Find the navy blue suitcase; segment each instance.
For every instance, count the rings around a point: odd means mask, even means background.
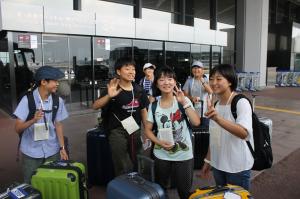
[[[99,127],[88,130],[86,137],[87,143],[87,161],[88,179],[89,185],[107,185],[108,182],[114,178],[114,169],[112,160],[110,147],[105,131],[102,127],[103,126],[99,126]]]
[[[109,199],[151,199],[166,199],[165,192],[159,184],[154,183],[154,161],[147,157],[138,155],[138,163],[139,161],[138,168],[139,172],[141,172],[141,169],[144,165],[141,166],[141,158],[147,161],[150,160],[151,162],[151,180],[147,180],[136,172],[131,173],[122,175],[117,177],[110,182],[107,187],[106,198]]]

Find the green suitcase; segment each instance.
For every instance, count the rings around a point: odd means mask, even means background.
[[[55,161],[53,162],[48,162],[38,168],[34,175],[32,176],[31,183],[33,187],[39,190],[42,194],[43,199],[88,199],[88,192],[86,186],[85,168],[83,164],[77,162],[67,161]]]

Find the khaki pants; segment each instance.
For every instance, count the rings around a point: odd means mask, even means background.
[[[129,136],[129,135],[124,128],[120,127],[115,129],[110,130],[110,132],[108,138],[112,153],[112,158],[114,165],[115,175],[118,176],[132,171],[137,170],[137,160],[136,155],[142,153],[142,144],[140,136],[140,130],[139,130],[135,132]]]

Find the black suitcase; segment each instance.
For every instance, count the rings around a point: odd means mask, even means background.
[[[193,127],[194,143],[194,169],[201,169],[204,164],[204,158],[205,158],[208,151],[209,145],[209,130],[208,119],[203,117],[203,102],[202,100],[200,101],[201,105],[201,122],[200,126],[196,127]]]
[[[107,185],[108,182],[114,178],[114,171],[110,147],[106,134],[105,130],[101,127],[99,127],[88,130],[86,138],[87,146],[87,163],[88,177],[88,181],[89,185]]]
[[[0,194],[0,199],[19,199],[17,198],[24,199],[42,199],[42,197],[40,191],[39,191],[31,186],[32,185],[25,184],[22,184],[18,185],[13,185],[10,187],[4,192]]]

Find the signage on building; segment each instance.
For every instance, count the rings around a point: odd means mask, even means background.
[[[99,46],[103,46],[105,49],[106,50],[110,50],[110,39],[101,38],[97,38],[96,40],[96,44]]]
[[[29,48],[34,49],[38,48],[38,44],[37,35],[31,35],[25,34],[27,35],[18,35],[18,48]]]

